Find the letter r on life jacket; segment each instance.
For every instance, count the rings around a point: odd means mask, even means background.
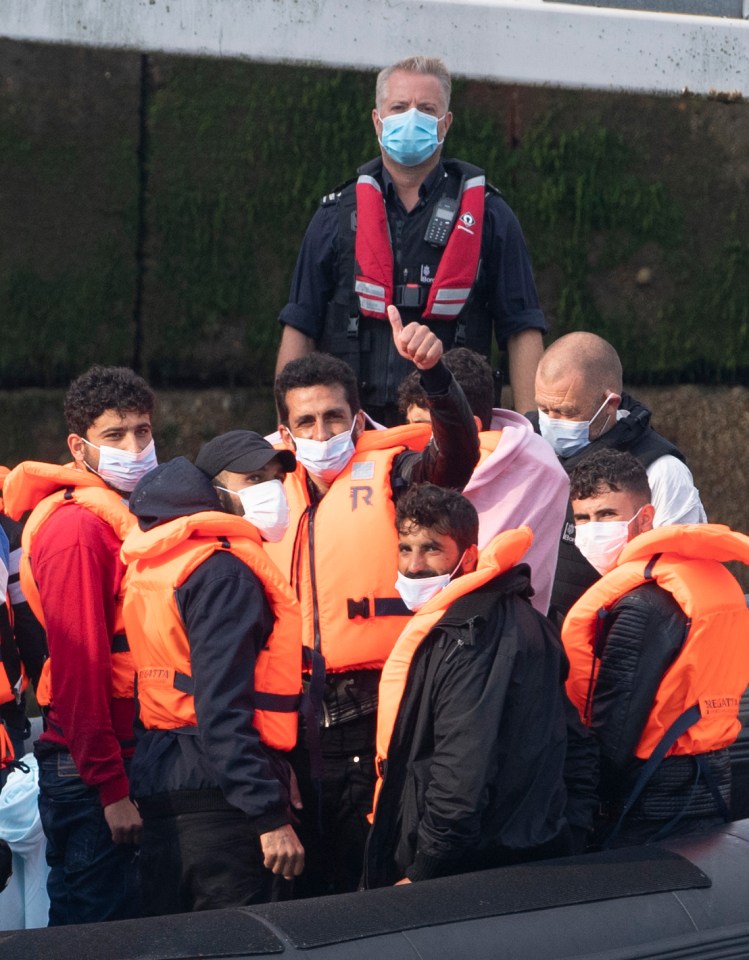
[[[371,486],[356,486],[351,488],[352,511],[357,509],[360,498],[363,503],[368,506],[372,505],[371,499],[373,494],[373,490]]]

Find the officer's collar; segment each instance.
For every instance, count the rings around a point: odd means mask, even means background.
[[[427,199],[446,174],[442,160],[440,160],[436,167],[431,171],[419,187],[419,196],[421,200]],[[397,193],[391,176],[383,163],[381,173],[384,192],[387,199],[398,199]]]

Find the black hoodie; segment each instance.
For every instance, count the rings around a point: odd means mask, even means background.
[[[144,818],[233,807],[246,812],[259,834],[288,823],[288,765],[280,754],[263,746],[252,724],[255,658],[271,632],[274,618],[258,577],[240,560],[228,551],[216,550],[176,591],[177,605],[188,636],[198,726],[187,731],[144,730],[140,733],[131,771],[131,787]],[[209,479],[185,458],[180,457],[154,468],[137,484],[129,503],[142,530],[153,529],[175,518],[223,508]]]

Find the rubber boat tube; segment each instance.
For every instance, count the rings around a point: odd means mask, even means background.
[[[639,960],[661,958],[712,960],[749,957],[749,819],[701,836],[564,860],[547,861],[435,880],[407,886],[294,902],[84,926],[0,933],[0,960],[191,960],[195,958],[304,958],[308,960],[521,960]]]

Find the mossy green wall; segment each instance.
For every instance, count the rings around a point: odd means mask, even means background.
[[[0,251],[0,307],[4,331],[0,362],[0,387],[62,385],[93,362],[137,364],[156,385],[259,386],[270,382],[278,336],[277,313],[284,304],[300,238],[319,198],[376,151],[370,118],[373,78],[362,74],[291,67],[14,44],[0,41],[0,211],[4,239]],[[749,114],[745,104],[544,90],[459,82],[454,89],[450,153],[481,164],[520,216],[532,253],[542,299],[554,336],[580,327],[599,332],[617,345],[629,382],[733,382],[749,369],[749,175]],[[146,132],[142,163],[138,159],[141,108]],[[143,278],[141,301],[136,296],[140,268]]]

